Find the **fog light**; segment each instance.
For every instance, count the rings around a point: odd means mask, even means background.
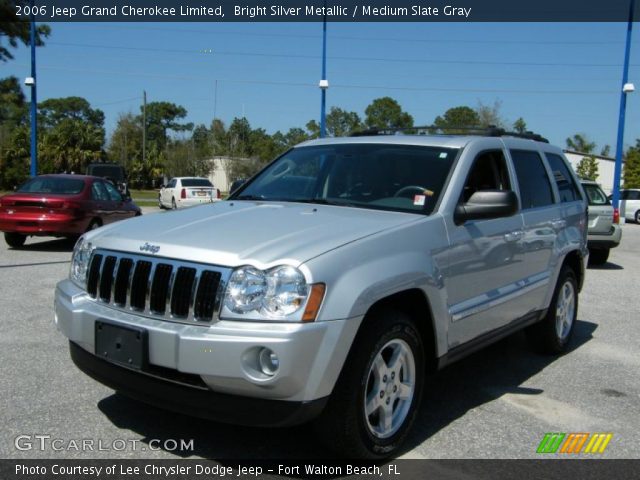
[[[261,348],[259,355],[259,363],[261,371],[266,375],[271,376],[275,375],[277,373],[279,366],[279,360],[275,352],[274,352],[268,348]]]

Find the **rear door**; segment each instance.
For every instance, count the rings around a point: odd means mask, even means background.
[[[527,292],[522,299],[526,314],[544,308],[546,294],[548,290],[547,285],[551,282],[556,260],[555,248],[558,235],[566,226],[559,203],[557,203],[549,172],[541,155],[533,146],[510,148],[509,152],[516,175],[520,201],[524,232],[522,243],[527,273],[521,280]]]

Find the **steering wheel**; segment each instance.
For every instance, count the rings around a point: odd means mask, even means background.
[[[425,187],[421,186],[413,185],[409,185],[411,186],[406,186],[401,188],[395,192],[393,196],[398,197],[407,196],[403,194],[414,192],[418,194],[424,194],[425,190],[427,190]]]

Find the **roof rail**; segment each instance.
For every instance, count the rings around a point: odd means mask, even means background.
[[[507,136],[533,140],[542,142],[549,143],[547,139],[536,133],[529,131],[521,133],[517,132],[509,132],[502,128],[491,125],[485,127],[481,126],[466,126],[444,127],[432,125],[426,126],[400,127],[386,127],[380,128],[376,127],[361,131],[354,132],[349,135],[353,137],[383,135],[392,135],[400,133],[406,133],[420,135],[473,135],[493,137],[498,137]]]

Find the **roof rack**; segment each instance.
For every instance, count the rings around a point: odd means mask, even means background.
[[[426,126],[400,127],[371,128],[366,130],[354,132],[349,135],[353,137],[383,135],[392,135],[405,132],[415,132],[416,135],[473,135],[493,137],[499,137],[506,136],[533,140],[542,142],[549,143],[547,139],[536,133],[529,131],[521,133],[517,132],[509,132],[502,128],[491,125],[486,127],[478,126],[470,126],[442,127],[434,125]]]

